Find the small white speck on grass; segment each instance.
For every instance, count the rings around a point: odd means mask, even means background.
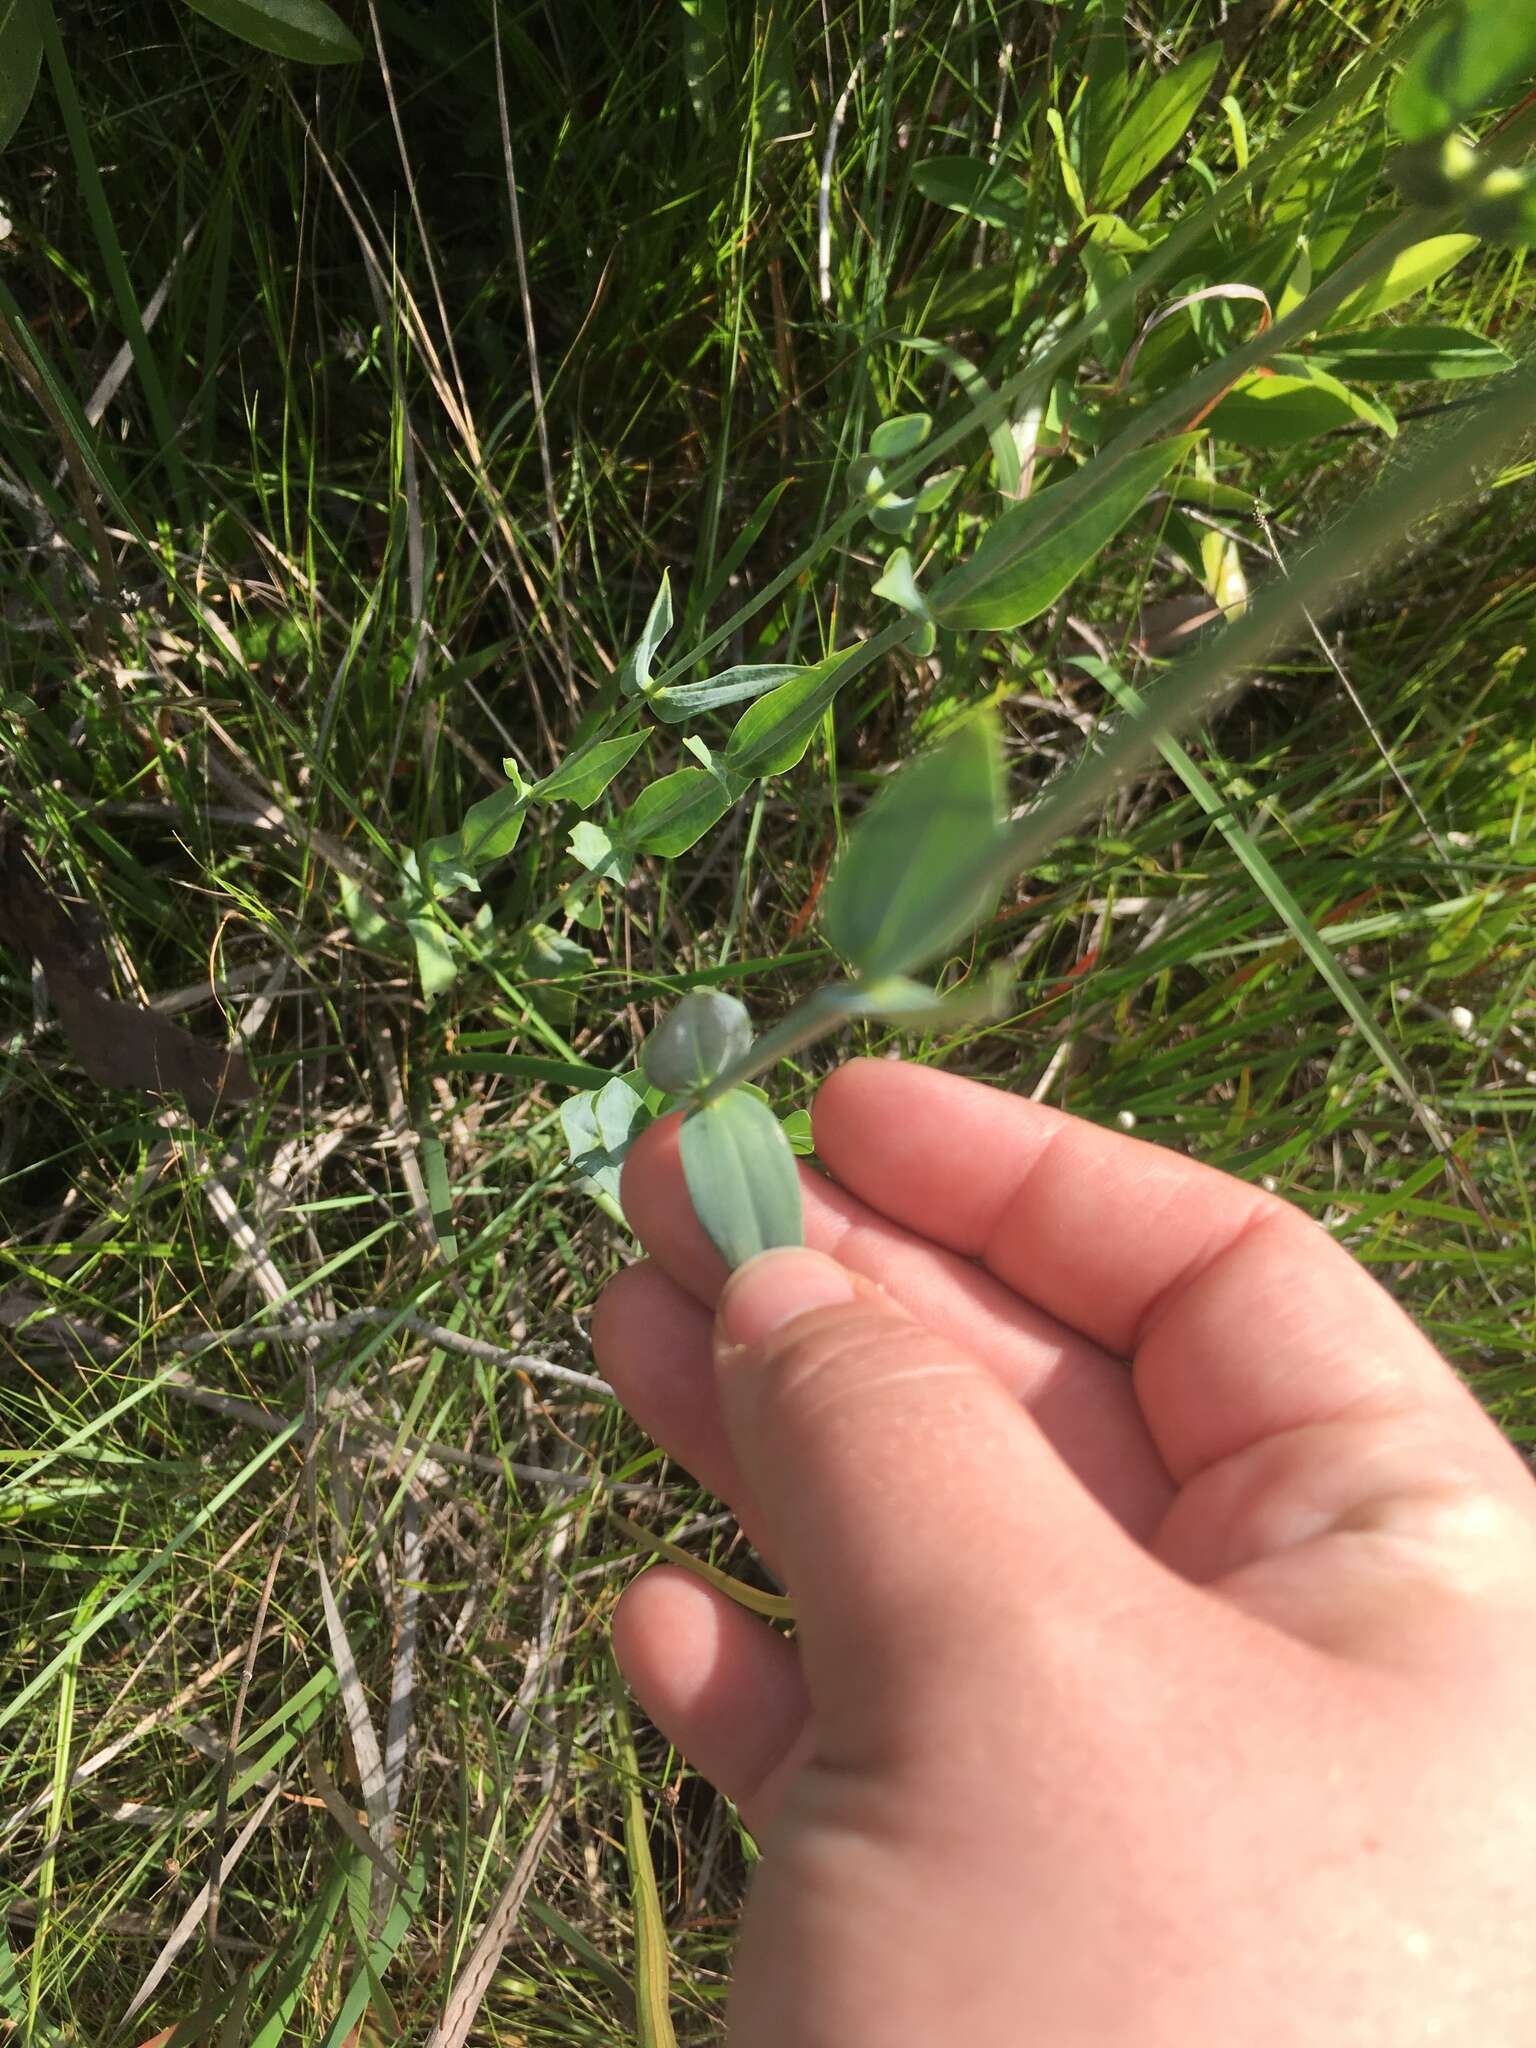
[[[1267,1175],[1261,1177],[1260,1185],[1266,1192],[1274,1194],[1279,1192],[1279,1183],[1275,1176]]]
[[[1448,1020],[1453,1029],[1463,1036],[1469,1035],[1474,1028],[1475,1019],[1471,1010],[1463,1005],[1455,1005],[1448,1012]]]
[[[1115,1121],[1120,1129],[1128,1132],[1135,1129],[1137,1122],[1136,1114],[1127,1108],[1117,1113]]]

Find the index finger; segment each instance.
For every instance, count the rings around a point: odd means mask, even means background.
[[[897,1062],[860,1060],[841,1069],[824,1084],[813,1112],[817,1151],[841,1183],[882,1214],[971,1258],[1061,1321],[1132,1362],[1143,1415],[1170,1471],[1179,1483],[1257,1441],[1344,1413],[1443,1404],[1448,1424],[1495,1439],[1494,1428],[1427,1340],[1357,1263],[1295,1207],[1195,1161],[973,1081]]]

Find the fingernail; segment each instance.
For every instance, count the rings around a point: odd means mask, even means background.
[[[818,1252],[799,1249],[778,1249],[759,1254],[731,1276],[721,1297],[718,1314],[721,1330],[728,1342],[736,1346],[754,1346],[789,1321],[818,1308],[848,1304],[857,1298],[851,1277],[836,1261]]]

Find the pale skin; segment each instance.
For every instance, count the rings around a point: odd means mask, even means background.
[[[770,1252],[727,1279],[686,1200],[671,1119],[645,1134],[626,1165],[624,1205],[649,1255],[606,1289],[593,1333],[600,1364],[640,1424],[731,1506],[798,1606],[793,1642],[680,1570],[648,1569],[622,1598],[613,1633],[625,1675],[656,1724],[740,1809],[764,1850],[744,1920],[728,2013],[731,2048],[1409,2048],[1531,2048],[1536,2031],[1536,1485],[1449,1366],[1369,1275],[1294,1206],[1173,1154],[967,1081],[896,1063],[859,1061],[824,1084],[814,1114],[821,1175],[805,1174],[808,1251]]]

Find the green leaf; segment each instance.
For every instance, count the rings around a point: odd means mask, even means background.
[[[815,1150],[812,1120],[809,1110],[799,1109],[789,1113],[780,1120],[781,1128],[793,1154],[797,1157],[810,1156]]]
[[[936,1031],[958,1029],[1001,1014],[1015,981],[1009,964],[1001,962],[998,968],[945,994],[900,974],[855,984],[846,992],[845,1005],[848,1017],[871,1017],[908,1029]]]
[[[755,702],[735,725],[723,753],[724,768],[742,777],[765,777],[787,772],[799,763],[812,736],[840,686],[840,672],[853,649],[840,650]]]
[[[731,805],[741,791],[705,768],[685,767],[647,787],[614,825],[615,840],[629,849],[673,857],[689,850]]]
[[[52,0],[0,0],[0,149],[9,142],[19,126],[34,93],[41,64],[43,40],[40,18],[41,8]]]
[[[721,95],[729,82],[728,46],[729,0],[679,0],[684,16],[682,39],[683,57],[689,96],[696,117],[705,128],[713,127]]]
[[[325,0],[185,0],[195,11],[243,41],[281,57],[312,64],[328,64],[360,61],[363,48]]]
[[[897,345],[934,356],[948,368],[967,396],[978,406],[994,398],[993,388],[984,375],[962,354],[947,344],[913,336],[897,337]],[[1015,496],[1020,480],[1020,464],[1017,448],[1007,418],[999,415],[987,429],[989,444],[992,449],[995,485],[1006,496]]]
[[[1023,233],[1032,221],[1028,190],[1021,179],[982,160],[959,156],[927,159],[913,166],[912,179],[919,192],[935,203],[992,226]]]
[[[1124,255],[1090,240],[1081,250],[1081,260],[1090,286],[1084,307],[1085,314],[1094,314],[1121,286],[1130,273],[1130,264]],[[1101,360],[1111,367],[1121,362],[1134,343],[1136,328],[1134,303],[1125,306],[1107,322],[1103,331],[1109,350],[1097,349]]]
[[[359,945],[372,945],[386,936],[390,928],[390,922],[363,893],[359,885],[350,875],[341,874],[338,883],[341,905]]]
[[[440,896],[461,889],[479,889],[481,870],[512,851],[522,831],[529,792],[514,770],[515,779],[504,789],[470,807],[458,831],[426,841],[421,850],[420,871],[429,888]]]
[[[740,1000],[721,991],[695,990],[684,997],[648,1038],[641,1052],[641,1065],[650,1084],[670,1095],[697,1095],[748,1052],[753,1036],[749,1012]]]
[[[533,923],[520,935],[512,964],[525,993],[541,1016],[562,1029],[569,1027],[576,1014],[580,993],[575,985],[593,968],[594,956],[587,947],[542,923]]]
[[[1446,135],[1473,114],[1521,84],[1536,67],[1536,11],[1516,0],[1462,0],[1462,4],[1418,42],[1399,78],[1389,103],[1389,118],[1399,136],[1410,144]]]
[[[1222,59],[1221,45],[1213,42],[1158,79],[1122,117],[1106,149],[1092,196],[1095,210],[1112,210],[1184,137]]]
[[[768,25],[767,39],[760,47],[759,87],[755,107],[761,133],[766,140],[776,140],[802,124],[794,67],[794,43],[789,22],[781,9],[775,12]]]
[[[1367,382],[1447,381],[1497,375],[1514,367],[1511,357],[1496,343],[1469,330],[1452,326],[1406,325],[1330,334],[1315,348],[1308,349],[1308,360],[1340,377]]]
[[[1358,326],[1422,292],[1459,262],[1479,241],[1475,235],[1458,233],[1435,236],[1414,244],[1400,254],[1380,277],[1343,301],[1328,321],[1329,328]]]
[[[927,440],[931,431],[932,421],[927,413],[919,413],[897,416],[885,421],[875,429],[868,442],[868,453],[884,461],[900,460],[916,452]]]
[[[898,775],[861,817],[823,895],[823,926],[830,945],[869,982],[903,974],[946,949],[984,916],[998,893],[994,874],[1002,813],[1003,782],[997,722],[990,713],[969,717],[947,738]]]
[[[888,559],[881,577],[872,587],[872,594],[892,602],[904,611],[924,619],[929,616],[927,605],[916,583],[909,552],[905,547],[894,550]]]
[[[1254,492],[1220,482],[1212,478],[1193,474],[1186,474],[1169,482],[1168,495],[1174,502],[1194,504],[1209,510],[1233,511],[1251,515],[1254,503]]]
[[[519,777],[501,790],[471,806],[465,815],[459,834],[465,863],[477,869],[504,857],[513,850],[523,827],[528,791]]]
[[[1107,0],[1095,10],[1085,10],[1081,56],[1083,88],[1070,113],[1074,157],[1085,186],[1092,190],[1098,182],[1098,171],[1122,121],[1129,89],[1124,10],[1121,0]]]
[[[618,773],[648,741],[649,733],[643,728],[635,732],[593,742],[566,758],[547,776],[527,792],[530,800],[545,803],[565,801],[585,810],[600,797]]]
[[[548,979],[572,979],[585,975],[593,966],[594,956],[590,949],[556,931],[546,923],[532,923],[524,932],[517,956],[518,970],[533,977]]]
[[[684,1176],[696,1214],[722,1258],[733,1270],[764,1250],[803,1245],[803,1219],[798,1171],[787,1139],[771,1109],[757,1097],[737,1088],[684,1120],[678,1137]]]
[[[602,827],[591,821],[583,820],[574,827],[567,841],[569,851],[586,872],[601,880],[607,880],[621,887],[627,881],[633,859],[629,849],[616,845],[613,837]]]
[[[1126,524],[1171,467],[1194,444],[1195,436],[1182,436],[1135,451],[1104,475],[1098,463],[1089,463],[1064,482],[1041,491],[1003,514],[988,530],[971,560],[950,571],[930,596],[929,608],[944,626],[1003,629],[1025,624],[1050,606]]]
[[[805,671],[800,664],[761,664],[734,666],[700,682],[665,687],[652,694],[649,700],[654,715],[665,723],[681,723],[700,713],[759,696]]]
[[[631,1142],[648,1119],[643,1098],[625,1079],[615,1075],[601,1089],[589,1090],[567,1098],[560,1107],[561,1124],[578,1184],[618,1202],[622,1163]]]
[[[1058,163],[1064,189],[1074,212],[1081,221],[1089,211],[1082,184],[1069,147],[1064,123],[1059,110],[1053,107],[1047,110],[1045,118],[1056,144]]]
[[[622,694],[631,695],[648,691],[656,649],[672,627],[673,617],[669,572],[664,572],[657,595],[653,602],[640,637],[621,664],[617,674]]]
[[[1349,395],[1334,379],[1319,374],[1255,376],[1243,379],[1217,406],[1206,423],[1210,434],[1243,447],[1283,450],[1353,421],[1359,414]]]
[[[405,922],[414,944],[423,995],[429,1003],[455,980],[458,970],[453,941],[444,927],[431,918],[411,917]]]

